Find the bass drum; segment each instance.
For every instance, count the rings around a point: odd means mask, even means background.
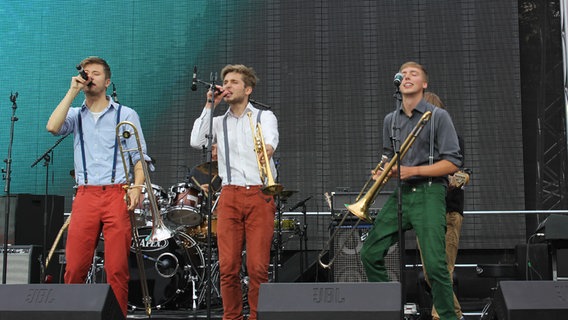
[[[158,242],[150,243],[146,239],[151,232],[151,227],[138,228],[140,247],[143,258],[152,309],[177,309],[180,297],[192,296],[194,280],[196,288],[199,288],[199,283],[204,277],[205,266],[203,253],[195,240],[183,233],[176,233],[172,238]],[[131,247],[129,293],[128,297],[129,305],[133,310],[145,309],[140,281],[140,273],[138,267],[134,243]]]

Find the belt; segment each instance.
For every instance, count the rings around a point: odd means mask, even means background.
[[[223,189],[227,188],[228,189],[236,189],[234,190],[244,189],[248,190],[253,189],[260,189],[264,186],[262,185],[248,185],[244,186],[236,185],[226,185],[222,187]]]
[[[81,185],[76,188],[80,191],[89,190],[101,190],[103,191],[109,189],[123,189],[124,184],[112,184],[108,185]]]
[[[403,181],[403,185],[405,186],[414,187],[418,187],[425,184],[430,182],[439,184],[446,185],[446,180],[442,177],[433,177],[432,179],[428,178],[413,179],[409,180]]]

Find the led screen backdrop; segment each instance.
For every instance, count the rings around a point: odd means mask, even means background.
[[[524,210],[524,200],[517,1],[450,1],[436,0],[392,1],[336,0],[302,1],[293,0],[207,1],[13,1],[0,2],[2,40],[0,44],[0,155],[4,160],[8,154],[12,109],[9,92],[18,92],[13,144],[11,193],[43,194],[47,192],[66,196],[66,210],[70,210],[74,182],[68,173],[73,168],[71,138],[64,140],[54,150],[49,171],[42,162],[31,169],[31,164],[58,140],[45,131],[46,120],[67,90],[76,64],[89,55],[101,56],[109,62],[120,102],[136,109],[140,115],[150,154],[157,162],[152,182],[166,189],[184,180],[188,169],[205,161],[203,152],[189,147],[189,137],[193,121],[200,113],[205,100],[205,85],[194,92],[190,90],[193,66],[198,66],[198,78],[208,82],[228,63],[241,63],[255,67],[260,79],[252,98],[272,107],[279,119],[280,141],[276,156],[279,161],[279,180],[286,188],[300,191],[290,200],[295,202],[313,194],[309,211],[329,211],[322,193],[340,189],[358,192],[379,160],[382,118],[394,108],[392,79],[400,64],[408,60],[419,61],[427,67],[430,77],[429,88],[444,100],[466,145],[466,165],[474,170],[474,178],[468,189],[466,210]],[[227,106],[221,106],[217,113],[225,112]]]

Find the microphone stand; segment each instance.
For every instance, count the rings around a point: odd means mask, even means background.
[[[2,265],[3,269],[2,280],[2,284],[6,284],[7,274],[7,265],[8,241],[9,225],[10,203],[10,191],[11,173],[11,169],[12,157],[11,159],[13,141],[14,131],[14,123],[19,120],[15,115],[17,107],[16,100],[18,96],[18,91],[14,94],[11,93],[10,98],[11,103],[12,101],[12,112],[10,133],[10,137],[8,147],[8,156],[4,161],[6,164],[6,168],[2,170],[4,180],[6,180],[5,188],[4,190],[6,194],[5,211],[4,234],[3,249],[3,263]]]
[[[404,309],[406,294],[404,271],[405,264],[404,260],[405,248],[405,240],[402,228],[402,216],[403,212],[402,207],[402,182],[399,176],[397,180],[397,224],[399,243],[399,281],[401,285],[401,307],[401,318],[404,318]],[[397,169],[400,174],[401,163],[400,158],[400,140],[396,138],[396,135],[392,132],[391,142],[393,150],[397,156]],[[395,99],[395,112],[392,117],[397,117],[402,101],[401,94],[398,85],[395,93],[393,96]],[[400,127],[398,133],[400,136]],[[399,124],[395,122],[395,126]]]
[[[59,139],[42,155],[35,160],[31,165],[31,168],[35,167],[42,159],[44,160],[44,164],[43,164],[46,169],[45,184],[44,206],[43,233],[43,240],[42,257],[39,258],[40,264],[40,268],[41,272],[40,283],[44,283],[46,270],[45,270],[43,261],[44,261],[43,257],[46,257],[47,247],[48,219],[48,215],[49,175],[49,166],[52,161],[54,148],[58,146],[61,142],[71,134],[70,132]]]
[[[274,258],[273,267],[273,281],[278,283],[279,279],[279,272],[281,256],[282,244],[282,225],[281,227],[283,209],[287,200],[288,199],[280,197],[280,194],[277,194],[275,198],[276,206],[277,210],[276,215],[276,233]],[[279,183],[280,176],[278,171],[279,169],[279,161],[275,160],[276,176],[276,183]],[[249,101],[253,101],[249,97]]]
[[[207,160],[209,165],[208,168],[208,180],[209,184],[208,191],[206,217],[207,215],[207,248],[206,271],[206,299],[207,319],[211,319],[211,299],[212,281],[211,277],[212,243],[212,206],[213,188],[212,184],[213,176],[212,152],[213,130],[213,122],[215,106],[214,106],[216,87],[215,82],[218,74],[211,73],[210,76],[211,83],[208,83],[195,78],[197,82],[208,85],[212,94],[211,99],[211,111],[209,121],[209,132],[207,136]]]
[[[306,203],[302,204],[303,224],[300,231],[300,260],[301,268],[300,266],[301,278],[301,282],[304,282],[304,275],[305,267],[307,260],[307,239],[308,241],[307,234],[307,212]]]

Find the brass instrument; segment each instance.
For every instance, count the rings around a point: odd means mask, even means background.
[[[150,180],[148,166],[144,158],[144,152],[140,140],[138,131],[136,127],[132,122],[126,121],[122,121],[116,127],[116,135],[118,142],[127,183],[125,189],[142,186],[130,186],[130,173],[128,169],[128,163],[125,154],[136,150],[140,155],[140,160],[142,167],[145,180],[145,185],[152,215],[152,229],[151,233],[146,240],[152,242],[157,242],[171,238],[173,233],[165,226],[159,211],[155,194],[152,191],[152,185]],[[140,237],[134,219],[133,214],[130,214],[134,246],[136,254],[138,268],[140,273],[140,278],[142,293],[146,314],[150,317],[151,313],[151,298],[149,293],[145,268],[140,246]],[[136,140],[137,148],[125,149],[120,141],[121,137],[128,140],[133,134],[128,129],[132,130]],[[129,204],[129,198],[127,193],[124,200]],[[120,132],[123,126],[127,128]]]
[[[264,185],[262,189],[263,193],[269,195],[277,195],[281,193],[283,189],[282,185],[275,183],[270,167],[270,162],[268,157],[260,123],[257,123],[255,127],[253,124],[252,117],[252,112],[249,111],[247,114],[250,124],[253,137],[254,150],[256,154],[258,167],[259,169],[260,178]],[[259,158],[259,154],[263,157],[264,163],[261,162]]]
[[[127,184],[130,184],[128,171],[127,160],[125,157],[125,153],[136,151],[140,153],[142,167],[145,179],[145,183],[144,186],[146,190],[152,190],[152,184],[150,180],[148,167],[146,161],[143,160],[143,152],[137,129],[130,121],[121,121],[116,127],[116,134],[118,139],[121,135],[125,139],[129,139],[132,134],[129,130],[125,130],[120,134],[120,127],[124,126],[128,126],[133,130],[137,145],[137,149],[123,149],[122,143],[119,143],[120,150],[125,172],[126,174]],[[147,192],[147,196],[149,201],[152,220],[152,230],[150,234],[147,238],[148,241],[157,242],[171,238],[173,236],[173,232],[166,227],[163,221],[157,202],[155,194],[152,192]],[[138,187],[142,187],[140,186],[130,186],[127,188]]]
[[[346,239],[349,239],[356,228],[361,221],[366,221],[372,223],[372,219],[369,214],[369,207],[375,200],[380,191],[390,178],[390,174],[394,166],[399,160],[403,158],[433,114],[427,110],[423,115],[419,121],[407,137],[401,146],[399,153],[395,153],[392,159],[385,164],[388,159],[384,155],[376,167],[372,172],[383,171],[380,175],[369,189],[365,192],[368,185],[372,179],[372,175],[367,181],[353,204],[344,204],[348,211],[336,227],[336,231],[331,236],[326,245],[319,255],[319,264],[324,268],[330,268],[337,256],[336,254],[327,264],[323,263],[322,259],[325,252],[325,248],[329,246],[344,222],[349,212],[358,217],[360,219],[353,226],[349,235]],[[347,241],[345,241],[338,251],[342,250]]]

